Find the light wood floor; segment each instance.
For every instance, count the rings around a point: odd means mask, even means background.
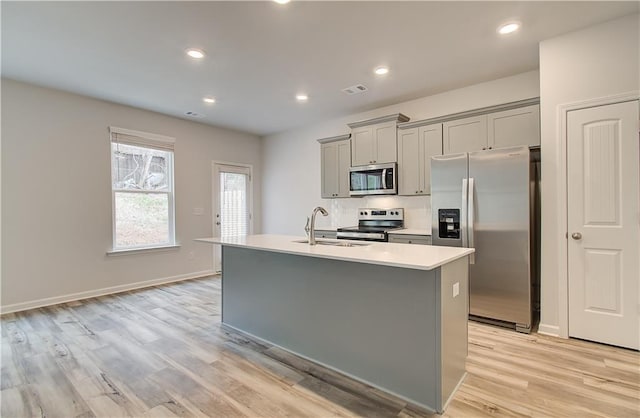
[[[427,414],[377,390],[358,383],[276,349],[249,340],[220,328],[220,278],[205,278],[2,316],[1,417],[65,417],[176,416],[327,417],[331,416],[414,417]],[[527,335],[471,322],[467,378],[444,415],[450,417],[517,416],[640,417],[640,357],[637,352],[576,340],[562,340],[535,334]]]

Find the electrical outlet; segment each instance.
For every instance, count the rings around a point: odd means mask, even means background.
[[[200,216],[202,216],[204,213],[204,208],[198,207],[197,207],[193,209],[193,215]]]
[[[459,294],[459,282],[457,282],[453,284],[453,296],[454,298],[458,296]]]

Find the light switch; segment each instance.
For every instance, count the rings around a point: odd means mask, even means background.
[[[454,298],[458,296],[459,294],[459,282],[457,282],[453,284],[453,296]]]

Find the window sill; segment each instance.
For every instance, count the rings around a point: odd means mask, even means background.
[[[180,249],[181,245],[165,245],[163,246],[159,246],[139,248],[126,249],[116,250],[107,251],[107,256],[117,256],[135,254],[145,253],[162,252]]]

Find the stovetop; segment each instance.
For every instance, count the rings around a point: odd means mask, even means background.
[[[358,210],[358,225],[349,227],[338,228],[337,232],[344,232],[371,233],[383,234],[392,230],[404,229],[404,210],[401,208],[386,209],[364,208]]]

